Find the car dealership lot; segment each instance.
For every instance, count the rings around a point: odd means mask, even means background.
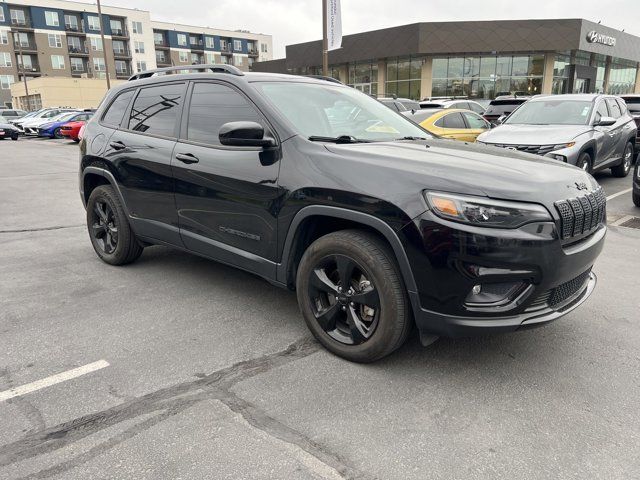
[[[241,271],[162,247],[148,248],[136,264],[118,268],[101,263],[90,246],[77,187],[77,145],[65,140],[22,139],[17,142],[0,142],[0,415],[0,478],[446,478],[633,478],[640,467],[640,410],[638,297],[633,291],[640,265],[640,230],[611,226],[604,253],[594,267],[600,281],[594,295],[583,307],[545,328],[486,338],[439,341],[425,350],[414,337],[395,354],[372,365],[353,365],[322,350],[310,337],[297,308],[295,296]],[[596,176],[611,198],[608,209],[611,224],[640,213],[631,203],[631,177],[616,179],[607,171]],[[100,368],[64,381],[52,376],[98,362]],[[2,393],[29,384],[34,390],[2,401]],[[51,386],[35,389],[42,379],[51,379]]]

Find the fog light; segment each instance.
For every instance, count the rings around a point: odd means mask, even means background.
[[[470,307],[493,307],[506,305],[514,300],[524,291],[528,284],[522,280],[517,282],[488,283],[481,285],[474,285],[472,288],[465,301],[465,306]]]

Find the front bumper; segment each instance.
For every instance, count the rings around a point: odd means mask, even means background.
[[[561,317],[581,305],[593,292],[597,277],[591,270],[604,245],[606,227],[603,223],[590,235],[574,243],[565,243],[558,237],[556,224],[550,222],[531,224],[520,229],[509,230],[474,227],[441,220],[429,211],[402,229],[402,239],[411,267],[417,290],[409,293],[417,326],[421,333],[452,337],[471,336],[480,334],[505,332],[542,325]],[[479,305],[468,300],[475,285],[485,287],[511,283],[522,286],[504,303]]]

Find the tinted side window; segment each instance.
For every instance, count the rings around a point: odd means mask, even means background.
[[[485,129],[489,128],[488,123],[481,117],[476,114],[468,112],[463,112],[462,114],[466,120],[467,124],[468,124],[468,128],[473,129]]]
[[[612,117],[616,119],[620,117],[622,114],[620,108],[620,107],[614,99],[607,98],[606,101],[610,111]]]
[[[133,104],[129,120],[129,129],[138,132],[171,137],[175,135],[176,120],[182,104],[184,92],[184,84],[172,84],[150,87],[141,89]]]
[[[467,128],[465,124],[462,115],[457,112],[451,114],[445,115],[442,119],[442,124],[443,128],[458,129],[465,129]]]
[[[607,107],[606,102],[602,100],[598,104],[596,112],[596,120],[598,120],[603,117],[607,117],[610,116]]]
[[[225,123],[237,121],[251,121],[259,123],[264,126],[264,121],[252,104],[243,96],[232,88],[220,84],[210,83],[195,83],[193,88],[188,116],[187,133],[187,140],[214,145],[220,145],[219,138],[219,130]]]
[[[130,90],[124,92],[117,96],[115,100],[111,103],[101,120],[106,124],[114,126],[119,126],[122,121],[125,111],[135,91],[136,90]]]

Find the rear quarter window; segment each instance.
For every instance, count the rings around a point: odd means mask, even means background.
[[[136,90],[129,90],[119,94],[112,102],[106,110],[102,118],[102,122],[113,127],[119,127],[123,119],[124,114]]]

